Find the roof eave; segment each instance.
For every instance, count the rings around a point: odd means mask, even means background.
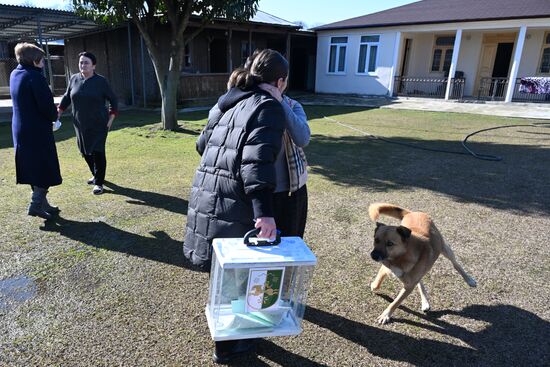
[[[283,28],[290,30],[300,30],[302,27],[299,25],[288,25],[276,23],[256,22],[249,20],[245,20],[241,21],[223,18],[215,18],[211,21],[216,22],[230,23],[239,24],[244,24],[259,25],[276,27]],[[201,20],[201,17],[197,15],[192,15],[191,18],[197,19]]]
[[[439,24],[449,23],[449,24],[466,22],[471,23],[471,22],[490,21],[510,20],[523,19],[532,19],[549,18],[550,14],[548,15],[542,15],[510,17],[488,18],[453,20],[430,21],[422,22],[412,22],[390,23],[385,23],[362,25],[339,26],[333,27],[328,26],[326,27],[317,27],[312,29],[313,31],[318,32],[332,30],[358,29],[367,28],[381,28],[403,26],[416,25]]]

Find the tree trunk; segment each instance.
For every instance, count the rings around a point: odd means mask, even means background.
[[[142,24],[136,12],[132,17],[145,42],[154,67],[155,73],[160,90],[162,105],[162,109],[161,116],[164,130],[175,130],[177,127],[177,95],[179,86],[182,62],[183,62],[185,42],[183,38],[183,33],[187,26],[189,16],[192,8],[188,6],[186,15],[181,23],[178,21],[177,17],[172,17],[170,21],[172,30],[170,46],[169,61],[167,62],[160,51],[159,46],[152,36],[154,32],[153,26],[148,26],[146,22]],[[195,37],[203,28],[205,23],[196,29],[187,40],[189,41]]]
[[[162,117],[163,129],[168,130],[175,130],[177,126],[177,97],[180,75],[179,68],[177,68],[168,71],[165,81],[162,86],[161,94],[162,100]]]
[[[175,130],[177,126],[177,95],[179,84],[181,63],[182,59],[181,55],[183,48],[176,46],[168,63],[161,57],[157,50],[152,50],[152,47],[148,49],[155,72],[160,91],[162,104],[161,117],[164,130]]]

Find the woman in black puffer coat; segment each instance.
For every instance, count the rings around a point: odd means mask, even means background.
[[[194,177],[188,207],[186,231],[183,248],[185,257],[194,264],[209,270],[211,258],[211,243],[214,238],[243,237],[253,226],[260,229],[259,238],[274,238],[276,234],[273,206],[273,191],[276,185],[275,160],[281,148],[285,117],[282,105],[268,93],[258,87],[262,83],[268,83],[283,90],[288,76],[288,63],[281,54],[272,50],[264,50],[257,55],[250,69],[238,69],[232,73],[229,85],[233,85],[211,110],[208,123],[197,142],[197,149],[202,158]],[[217,342],[213,358],[216,363],[226,363],[241,354],[251,351],[254,347],[254,340],[247,339]]]
[[[250,70],[238,69],[232,75],[236,82],[234,87],[219,99],[217,105],[211,111],[208,124],[200,138],[197,147],[202,157],[200,164],[196,171],[189,201],[184,249],[184,255],[196,265],[208,268],[211,258],[211,243],[214,238],[241,237],[254,226],[260,229],[259,237],[272,239],[277,231],[273,215],[272,197],[276,182],[274,162],[281,147],[285,116],[281,104],[269,94],[257,86],[261,83],[268,83],[277,86],[285,86],[288,73],[288,63],[280,53],[272,50],[264,50],[256,58]]]

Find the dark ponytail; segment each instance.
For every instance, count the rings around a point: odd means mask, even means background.
[[[289,68],[287,60],[278,52],[270,49],[266,49],[261,51],[257,50],[248,58],[244,66],[233,71],[228,81],[227,85],[228,89],[235,87],[245,90],[261,83],[271,83],[275,82],[281,78],[285,79],[288,75]]]
[[[243,90],[247,90],[260,83],[261,81],[250,73],[250,71],[241,67],[234,70],[231,74],[228,81],[227,86],[228,90],[234,87],[237,87]]]

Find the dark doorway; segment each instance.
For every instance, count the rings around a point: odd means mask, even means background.
[[[305,48],[299,47],[301,48],[291,48],[290,73],[290,88],[293,90],[307,90],[308,64],[308,54]]]
[[[492,77],[494,78],[503,77],[507,77],[511,60],[514,44],[512,43],[499,43],[498,45],[494,63]]]
[[[215,73],[223,73],[227,72],[227,41],[224,39],[214,39],[210,44],[210,72]]]
[[[281,54],[286,56],[286,38],[268,38],[266,41],[266,48],[278,51]]]

